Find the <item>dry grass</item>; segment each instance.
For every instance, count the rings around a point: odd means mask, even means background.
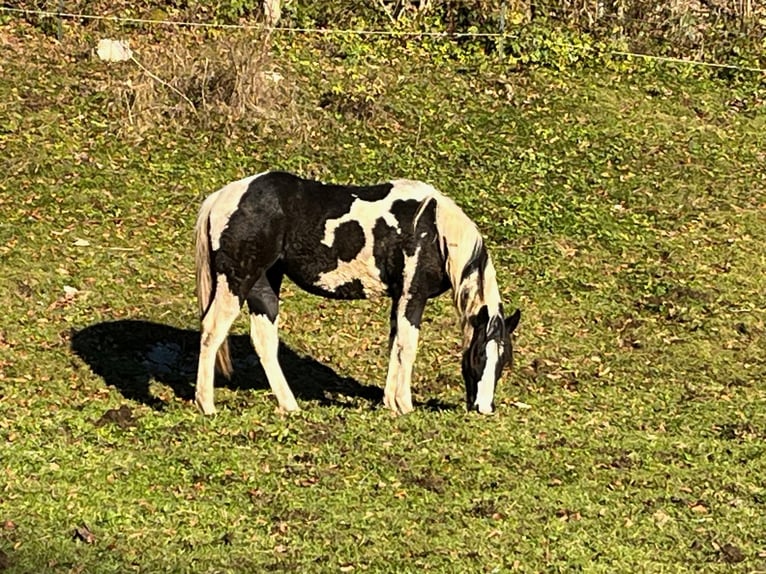
[[[262,33],[250,31],[199,40],[185,34],[178,34],[159,45],[134,46],[135,64],[126,75],[114,75],[110,88],[119,106],[124,109],[129,125],[141,131],[168,123],[205,129],[223,129],[229,132],[237,126],[253,124],[255,120],[273,117],[291,106],[292,98],[288,82],[269,56],[269,38]]]

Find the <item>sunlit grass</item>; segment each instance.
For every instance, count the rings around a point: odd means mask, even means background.
[[[1,48],[0,136],[4,150],[0,178],[0,284],[6,309],[0,335],[0,563],[17,572],[442,571],[709,571],[742,561],[749,572],[766,568],[764,344],[765,143],[763,88],[644,71],[510,74],[493,61],[458,66],[447,58],[427,58],[414,46],[368,45],[341,61],[342,41],[275,43],[273,63],[296,89],[259,118],[228,135],[168,124],[140,134],[128,125],[108,86],[132,71],[67,57],[66,47],[40,51],[45,42],[31,33]],[[217,387],[218,416],[203,419],[191,404],[197,322],[193,297],[192,224],[201,198],[227,181],[268,168],[282,168],[337,181],[369,182],[404,176],[428,180],[456,199],[483,229],[495,258],[507,307],[522,307],[515,365],[497,391],[498,415],[487,419],[464,413],[456,318],[446,296],[427,307],[416,370],[414,414],[396,418],[379,406],[387,362],[388,301],[332,303],[284,286],[282,313],[283,363],[304,411],[294,416],[280,416],[238,322],[235,343],[238,372],[231,384]],[[96,543],[73,539],[74,530],[86,523]],[[375,84],[361,81],[374,66],[381,71]]]

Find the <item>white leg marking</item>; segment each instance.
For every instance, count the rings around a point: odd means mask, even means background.
[[[392,339],[389,346],[390,357],[384,393],[384,405],[389,409],[397,412],[396,401],[396,394],[397,384],[399,377],[400,364],[399,359],[398,324],[397,326],[397,332]]]
[[[251,330],[251,340],[265,372],[270,386],[277,399],[280,409],[287,411],[298,411],[299,407],[293,394],[288,385],[278,361],[278,322],[272,323],[266,315],[256,314],[250,314]]]
[[[399,319],[398,331],[391,347],[389,365],[384,396],[384,405],[391,410],[403,414],[409,413],[413,410],[411,390],[411,377],[416,356],[419,331],[403,317]]]
[[[205,415],[213,414],[216,410],[214,404],[214,385],[216,353],[227,336],[230,328],[240,311],[239,299],[229,288],[225,276],[219,274],[217,282],[215,295],[209,309],[202,322],[200,351],[195,392],[195,402]]]
[[[420,250],[419,246],[412,256],[405,256],[403,275],[404,279],[403,294],[397,305],[396,315],[397,325],[396,335],[391,346],[391,353],[384,397],[384,404],[389,408],[404,414],[412,411],[411,381],[414,364],[416,358],[419,335],[419,329],[406,318],[406,311],[407,305],[410,300],[409,291],[417,267]]]
[[[499,349],[497,341],[489,341],[486,346],[486,361],[484,370],[482,377],[478,383],[477,396],[475,404],[481,414],[491,414],[495,387],[495,375],[497,363],[499,359]]]
[[[406,319],[403,313],[404,305],[401,305],[402,314],[398,321],[398,329],[396,350],[399,361],[395,393],[395,402],[397,410],[403,414],[409,413],[413,410],[411,390],[411,382],[413,369],[416,357],[419,334],[419,330]]]

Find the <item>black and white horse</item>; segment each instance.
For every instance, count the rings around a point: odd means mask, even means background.
[[[422,315],[427,301],[452,288],[453,299],[461,321],[464,348],[462,366],[468,409],[491,414],[495,387],[504,366],[512,361],[511,335],[519,322],[520,310],[504,319],[495,270],[476,226],[453,201],[426,183],[404,179],[363,187],[325,184],[282,172],[268,172],[230,183],[207,198],[201,206],[196,226],[196,279],[202,329],[195,402],[206,415],[214,413],[214,370],[229,376],[232,368],[226,335],[245,301],[249,309],[252,342],[280,408],[288,412],[299,409],[278,362],[278,316],[280,287],[284,275],[309,293],[337,299],[360,299],[386,295],[393,300],[390,336],[390,358],[383,401],[388,408],[404,414],[412,410],[411,381]]]

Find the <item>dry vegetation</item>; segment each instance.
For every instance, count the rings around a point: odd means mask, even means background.
[[[119,72],[115,72],[110,87],[131,125],[142,130],[167,122],[177,125],[190,125],[203,129],[231,129],[242,120],[250,125],[263,118],[269,118],[289,111],[291,103],[291,89],[286,79],[269,57],[268,39],[265,35],[253,32],[230,34],[195,41],[190,34],[180,34],[169,37],[160,44],[150,43],[134,46],[136,65],[132,67],[123,66]]]

